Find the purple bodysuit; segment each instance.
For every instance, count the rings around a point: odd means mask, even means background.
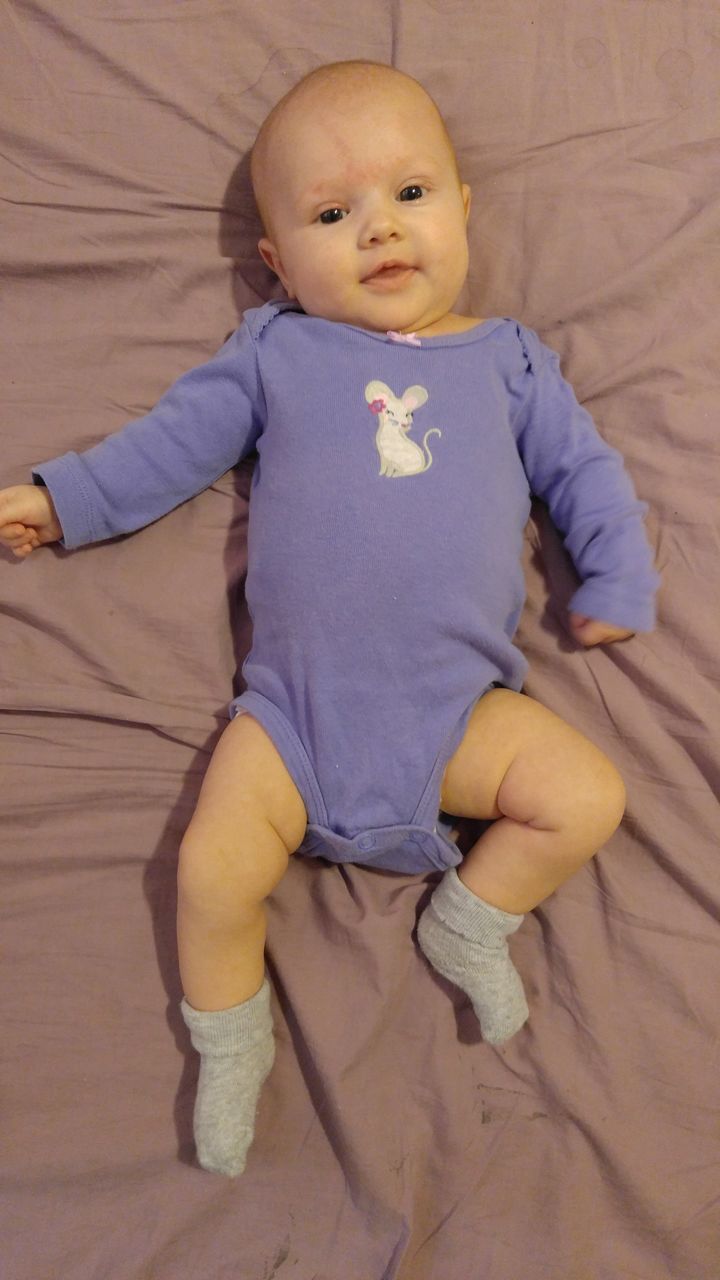
[[[272,303],[246,313],[243,323],[213,359],[179,378],[150,413],[82,454],[69,453],[34,470],[52,493],[68,549],[140,528],[205,488],[255,448],[258,452],[251,492],[246,596],[253,623],[253,644],[242,670],[247,689],[231,706],[231,714],[251,713],[271,736],[301,794],[309,817],[301,852],[407,872],[442,869],[461,860],[439,811],[440,780],[477,700],[493,683],[520,690],[527,664],[512,642],[525,596],[520,553],[532,492],[546,502],[582,580],[570,607],[580,613],[638,631],[652,628],[657,580],[637,498],[618,454],[604,443],[559,370],[557,357],[531,331],[509,319],[490,319],[463,333],[411,341],[305,315],[292,304]]]

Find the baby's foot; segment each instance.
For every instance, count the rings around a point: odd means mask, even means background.
[[[527,1021],[529,1012],[521,980],[510,958],[506,937],[518,928],[524,917],[504,912],[478,898],[460,880],[453,868],[442,880],[418,924],[418,943],[434,969],[464,991],[469,997],[479,1021],[483,1040],[498,1045],[513,1036]]]
[[[244,1171],[248,1149],[253,1141],[255,1116],[261,1088],[273,1064],[275,1050],[270,1009],[270,990],[266,980],[259,992],[249,1000],[232,1008],[215,1012],[202,1012],[194,1009],[183,1000],[181,1007],[183,1017],[190,1030],[192,1043],[202,1056],[194,1116],[194,1132],[198,1161],[205,1170],[235,1177]]]

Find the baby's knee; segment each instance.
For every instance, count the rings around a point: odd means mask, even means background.
[[[624,781],[612,761],[598,748],[594,748],[594,758],[588,772],[587,786],[584,792],[584,802],[592,814],[601,831],[603,842],[611,836],[620,824],[625,810],[627,798]]]
[[[627,801],[627,794],[625,785],[621,776],[613,764],[611,766],[613,778],[610,801],[612,808],[612,818],[614,822],[613,830],[620,825],[625,812]]]
[[[198,904],[217,904],[224,900],[232,910],[254,907],[266,899],[279,882],[287,869],[290,853],[268,820],[254,819],[238,823],[237,830],[229,834],[215,829],[206,821],[193,819],[180,845],[178,868],[178,889],[183,899]]]

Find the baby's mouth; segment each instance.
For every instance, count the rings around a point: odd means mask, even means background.
[[[383,289],[390,289],[406,283],[414,272],[415,268],[405,263],[394,261],[382,264],[362,280],[363,284]]]

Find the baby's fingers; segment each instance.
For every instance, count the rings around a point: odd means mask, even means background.
[[[18,522],[6,524],[0,527],[0,540],[11,546],[27,537],[29,530],[27,526]]]
[[[0,538],[4,541],[10,542],[19,537],[25,535],[27,531],[27,526],[18,522],[6,524],[0,527]]]
[[[40,545],[40,540],[36,531],[18,522],[0,527],[0,539],[16,556],[25,556]]]
[[[634,634],[631,630],[620,628],[612,624],[571,612],[569,620],[571,632],[576,640],[585,647],[592,647],[599,644],[605,644],[629,638]]]

